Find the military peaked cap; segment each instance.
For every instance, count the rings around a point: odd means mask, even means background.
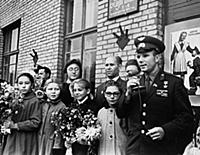
[[[141,36],[137,37],[134,41],[135,47],[136,45],[137,51],[135,52],[139,53],[143,53],[150,52],[150,51],[155,50],[157,54],[159,54],[163,52],[164,52],[165,48],[165,46],[163,42],[156,38],[149,36]]]

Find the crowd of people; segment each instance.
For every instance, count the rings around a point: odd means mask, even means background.
[[[55,130],[50,121],[51,114],[65,107],[69,107],[75,102],[84,111],[90,109],[97,117],[101,125],[102,134],[96,146],[96,155],[181,155],[184,151],[185,147],[192,141],[194,130],[194,118],[189,98],[182,79],[171,74],[164,72],[160,66],[161,54],[165,51],[165,46],[162,41],[150,36],[138,36],[134,42],[137,54],[136,59],[128,60],[125,66],[127,74],[127,81],[123,80],[119,75],[122,64],[122,59],[118,56],[110,56],[105,59],[105,67],[106,81],[100,84],[96,89],[96,93],[92,94],[91,86],[90,82],[82,78],[82,65],[80,61],[75,59],[68,61],[63,71],[68,75],[66,81],[62,84],[56,80],[51,78],[51,70],[47,67],[37,65],[37,57],[33,56],[35,71],[36,75],[35,79],[30,73],[23,73],[18,76],[16,82],[19,90],[23,96],[23,108],[13,117],[9,120],[5,122],[5,128],[11,129],[11,133],[7,134],[2,151],[2,155],[65,155],[67,151],[63,137],[59,136],[55,136]],[[81,144],[75,141],[72,145],[72,155],[88,155],[88,145]],[[45,96],[42,101],[38,99],[34,90],[36,90],[35,86],[44,92]]]

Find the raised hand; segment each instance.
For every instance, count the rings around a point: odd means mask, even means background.
[[[33,54],[31,52],[30,55],[32,56],[34,64],[34,66],[36,66],[39,58],[38,57],[37,52],[33,49],[32,48]]]
[[[130,40],[128,37],[128,29],[125,30],[125,34],[123,31],[121,25],[119,25],[121,35],[120,36],[115,33],[112,34],[117,38],[117,43],[121,50],[123,50]]]

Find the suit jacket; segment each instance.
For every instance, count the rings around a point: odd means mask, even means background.
[[[176,155],[184,150],[185,146],[191,141],[194,123],[191,105],[188,97],[186,88],[184,87],[183,80],[170,74],[160,71],[155,78],[155,79],[148,92],[143,92],[142,90],[139,94],[138,90],[132,92],[130,100],[125,100],[123,103],[119,105],[116,112],[119,118],[124,118],[124,117],[128,119],[128,135],[127,150],[127,155],[137,154],[144,155]],[[145,135],[147,131],[154,127],[163,127],[165,134],[163,140],[157,140],[153,141],[150,137]],[[142,86],[144,83],[144,76],[140,81]]]
[[[97,106],[97,112],[103,107],[108,107],[108,105],[104,103],[107,103],[105,100],[103,92],[105,88],[106,82],[105,82],[103,83],[97,87],[96,93],[95,102]],[[126,85],[126,81],[125,81],[119,77],[117,81],[116,81],[122,88],[125,93]],[[124,98],[124,92],[120,98],[121,103],[122,102]]]

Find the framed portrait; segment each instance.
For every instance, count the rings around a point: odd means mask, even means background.
[[[139,0],[108,0],[108,19],[116,18],[117,17],[126,15],[131,13],[138,12],[139,6]]]
[[[165,41],[166,49],[164,55],[164,60],[165,64],[164,66],[164,70],[182,78],[183,78],[185,87],[189,90],[194,87],[194,83],[196,87],[196,74],[194,77],[194,73],[195,69],[193,66],[195,60],[195,65],[196,63],[196,59],[195,59],[198,55],[200,58],[199,50],[200,52],[200,18],[197,19],[189,20],[177,23],[172,24],[165,27]],[[200,92],[195,91],[194,95]],[[199,64],[199,69],[200,67],[200,61]]]

